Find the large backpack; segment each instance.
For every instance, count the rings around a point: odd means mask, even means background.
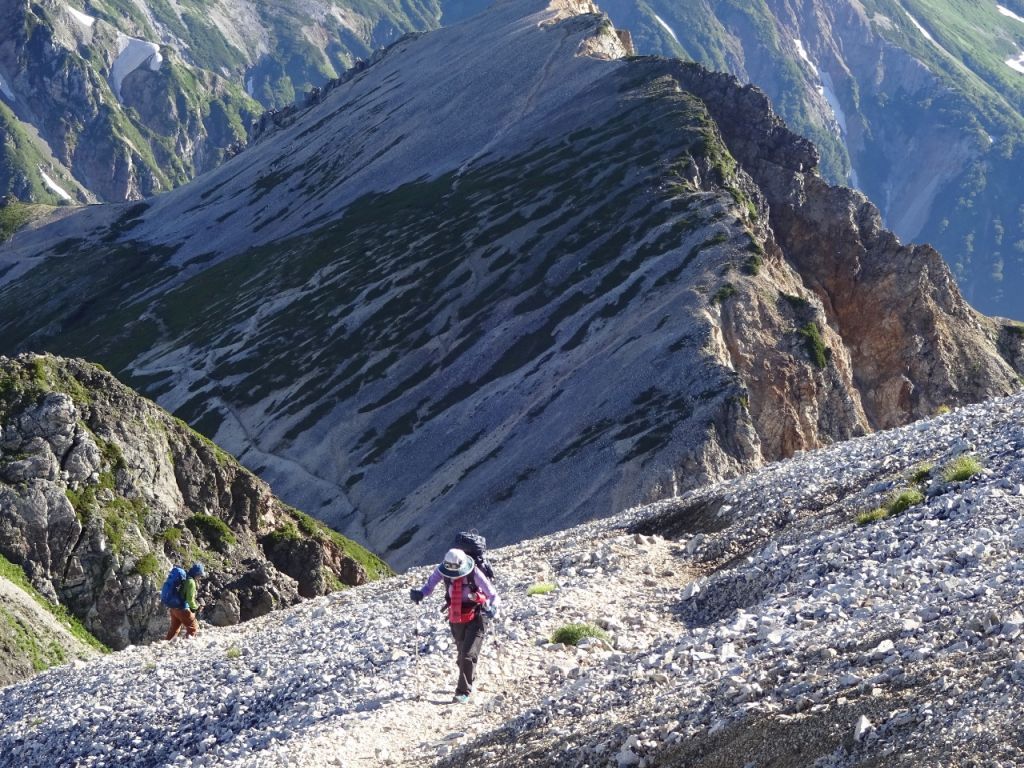
[[[185,600],[181,593],[183,585],[187,577],[186,571],[181,566],[174,566],[169,573],[161,589],[161,602],[169,608],[182,609],[185,607]]]
[[[452,546],[463,551],[473,559],[477,568],[484,573],[492,581],[494,577],[494,572],[486,556],[486,539],[475,530],[459,532],[455,537]],[[466,578],[471,590],[476,593],[478,589],[473,576],[477,570],[473,570]],[[445,604],[442,608],[442,612],[446,613],[450,604],[450,594],[446,588],[445,593]],[[452,580],[444,576],[445,585],[449,585]]]
[[[472,558],[477,566],[489,579],[493,580],[494,572],[486,556],[486,539],[475,530],[457,533],[452,547],[460,549]]]

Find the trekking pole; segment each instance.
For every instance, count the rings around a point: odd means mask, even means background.
[[[414,677],[416,681],[416,697],[417,701],[422,700],[422,695],[420,683],[420,668],[419,659],[420,641],[418,631],[418,619],[413,628],[414,656],[414,660],[412,668]]]

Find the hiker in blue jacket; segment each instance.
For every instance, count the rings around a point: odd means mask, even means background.
[[[448,551],[440,564],[432,573],[422,588],[409,590],[413,603],[420,603],[443,579],[447,584],[448,618],[452,634],[457,647],[459,676],[453,701],[460,703],[467,703],[472,692],[475,670],[484,637],[489,623],[496,615],[499,599],[491,582],[481,569],[477,569],[474,560],[462,550],[453,548]]]
[[[197,580],[205,576],[204,566],[200,563],[196,563],[191,566],[177,591],[178,600],[180,607],[176,604],[169,607],[170,627],[164,639],[169,641],[175,638],[184,627],[187,637],[194,637],[198,632],[199,627],[197,618],[198,606],[197,594],[198,588]]]

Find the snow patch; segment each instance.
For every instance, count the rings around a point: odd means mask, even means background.
[[[914,16],[907,11],[904,11],[905,13],[912,23],[925,38],[934,44],[938,45],[935,40],[925,27],[918,22]]]
[[[0,90],[7,99],[12,102],[16,101],[15,95],[4,77],[0,74]]]
[[[253,96],[253,77],[248,77],[245,82],[245,89],[248,95]]]
[[[997,5],[997,11],[1003,15],[1013,19],[1019,22],[1024,23],[1024,18],[1018,15],[1011,10],[1001,5]]]
[[[674,31],[661,17],[654,13],[654,17],[659,24],[669,33],[676,43],[679,43],[679,39]]]
[[[71,196],[62,188],[44,171],[40,167],[40,173],[45,186],[64,200],[68,201],[72,200]]]
[[[817,76],[818,74],[818,69],[809,56],[800,39],[794,37],[794,41],[799,55],[810,67],[813,73]]]
[[[162,63],[162,57],[156,44],[136,38],[129,37],[119,33],[118,38],[119,53],[111,69],[111,76],[116,96],[121,100],[121,84],[126,76],[148,62],[150,70],[158,71]]]
[[[65,7],[69,13],[81,24],[87,29],[92,27],[95,22],[95,18],[84,13],[69,5]]]
[[[1005,61],[1006,65],[1018,72],[1024,74],[1024,53],[1020,53],[1016,58],[1012,58]]]
[[[921,34],[939,50],[948,56],[952,56],[941,44],[937,42],[923,25],[919,23],[917,19],[907,11],[904,9],[906,15]]]
[[[828,102],[835,116],[835,118],[840,128],[841,133],[847,134],[847,123],[845,113],[835,93],[833,82],[830,76],[826,71],[821,74],[822,85],[820,90]]]

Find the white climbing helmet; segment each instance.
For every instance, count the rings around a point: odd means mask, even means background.
[[[467,575],[475,568],[475,562],[461,549],[451,548],[445,555],[438,569],[443,576],[450,578],[459,578]]]

